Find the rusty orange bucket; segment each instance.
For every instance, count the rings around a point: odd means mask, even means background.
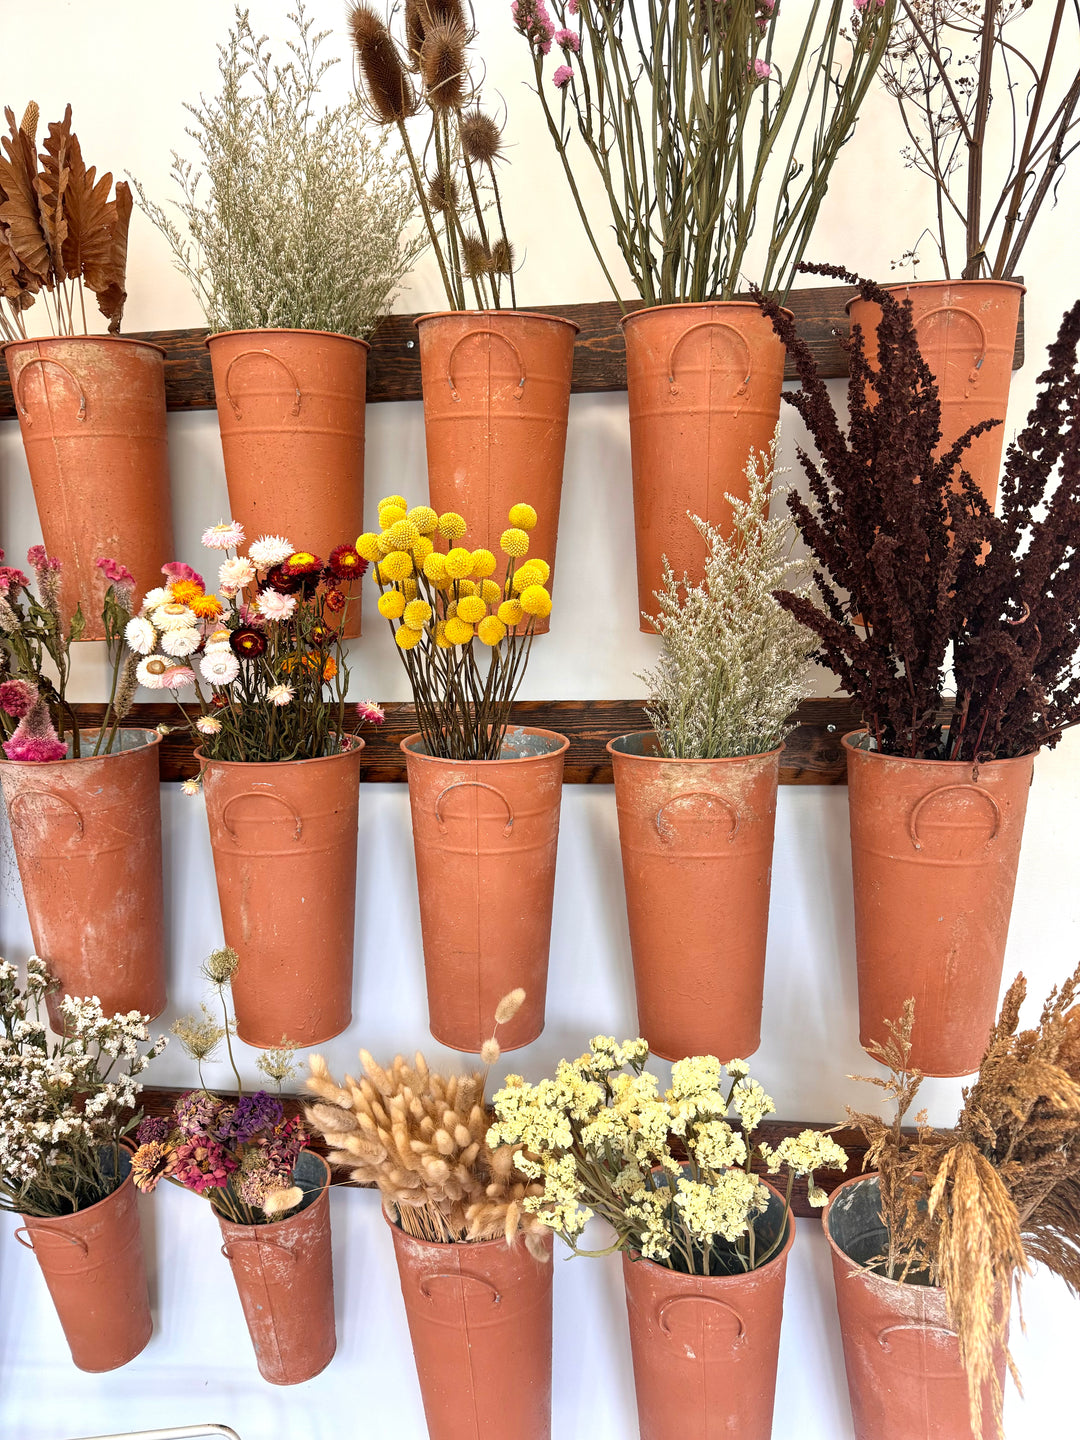
[[[552,1363],[552,1236],[547,1237],[548,1261],[536,1261],[519,1237],[512,1247],[502,1239],[479,1242],[435,1243],[411,1237],[385,1215],[391,1230],[430,1440],[502,1440],[510,1434],[526,1440],[549,1440],[551,1429]]]
[[[218,1215],[224,1257],[229,1261],[262,1378],[275,1385],[294,1385],[311,1379],[327,1367],[335,1354],[336,1344],[329,1195],[330,1171],[325,1159],[307,1149],[300,1154],[294,1168],[294,1183],[306,1192],[299,1208],[284,1219],[257,1225],[239,1225]]]
[[[4,350],[46,551],[62,561],[61,608],[68,618],[80,602],[86,624],[82,639],[103,639],[101,612],[107,581],[96,565],[97,558],[111,557],[126,565],[136,578],[136,600],[161,582],[161,567],[174,558],[168,455],[163,351],[153,344],[111,336],[69,336],[12,342]]]
[[[941,406],[942,441],[938,453],[947,449],[972,425],[988,418],[1003,422],[974,440],[966,450],[963,465],[993,506],[996,501],[1002,453],[1006,437],[1005,426],[1021,300],[1026,287],[1011,281],[977,279],[966,281],[929,281],[883,287],[899,301],[910,300],[920,350],[936,380]],[[860,297],[848,303],[850,322],[860,324],[866,336],[875,335],[882,315],[879,306]],[[866,346],[872,364],[876,358],[876,344]]]
[[[406,758],[416,860],[431,1034],[442,1043],[462,1052],[478,1053],[492,1033],[497,1003],[512,989],[523,987],[527,998],[513,1019],[498,1030],[502,1050],[520,1049],[543,1031],[564,758],[570,742],[559,734],[538,728],[508,728],[499,760],[451,761],[426,754],[420,734],[400,742]]]
[[[654,593],[662,587],[664,555],[679,579],[687,572],[693,583],[701,579],[706,545],[688,518],[688,512],[723,528],[731,521],[725,494],[747,499],[746,465],[752,451],[768,453],[778,423],[786,353],[769,320],[754,302],[719,301],[647,307],[624,317],[636,542],[639,611],[655,613]],[[653,627],[643,619],[639,628],[651,634]]]
[[[152,730],[121,729],[114,754],[41,763],[0,760],[0,778],[35,948],[62,987],[47,998],[50,1025],[59,1033],[62,1027],[61,996],[99,996],[106,1015],[134,1010],[155,1018],[166,1006],[166,964],[158,749],[161,737]],[[83,751],[92,749],[98,732],[81,731]]]
[[[871,751],[865,731],[844,736],[848,774],[861,1044],[886,1040],[885,1021],[898,1019],[909,996],[915,999],[911,1064],[929,1076],[954,1077],[973,1073],[979,1066],[995,1018],[1034,756],[980,763],[904,759]]]
[[[417,318],[423,393],[430,503],[438,512],[459,511],[469,522],[469,544],[490,549],[500,560],[499,537],[507,527],[509,507],[518,502],[530,503],[539,517],[531,538],[531,552],[548,562],[554,575],[576,323],[556,317],[505,310],[430,314]],[[535,625],[538,634],[548,630],[546,618]]]
[[[929,1285],[899,1282],[865,1268],[884,1252],[888,1236],[881,1218],[877,1175],[849,1179],[832,1193],[821,1218],[830,1248],[855,1440],[997,1440],[991,1385],[983,1393],[983,1424],[978,1438],[972,1435],[967,1377],[960,1358],[958,1337],[948,1314],[944,1290]],[[996,1356],[998,1385],[1004,1386],[1006,1363],[1003,1351]]]
[[[340,753],[315,759],[252,763],[215,761],[195,752],[200,763],[225,942],[236,950],[241,960],[231,985],[239,1038],[256,1047],[320,1044],[347,1029],[352,1017],[354,928],[361,738],[345,735]]]
[[[121,1182],[117,1189],[95,1204],[71,1214],[52,1217],[23,1216],[15,1237],[35,1254],[58,1315],[75,1365],[85,1372],[103,1372],[121,1367],[136,1357],[146,1346],[153,1332],[144,1255],[129,1151],[119,1150]]]
[[[661,755],[654,731],[620,736],[607,745],[613,769],[640,1034],[646,1038],[653,1053],[670,1060],[703,1054],[743,1059],[759,1048],[780,748],[765,754],[717,760],[672,760]]]
[[[264,534],[280,534],[325,560],[336,545],[354,542],[363,529],[364,465],[367,341],[319,331],[269,329],[218,333],[208,337],[231,516],[242,524],[249,542]],[[344,634],[360,635],[361,587],[355,587]]]
[[[772,1424],[787,1263],[795,1233],[794,1218],[788,1216],[786,1237],[774,1256],[758,1269],[736,1275],[698,1276],[677,1272],[649,1260],[623,1253],[623,1270],[641,1440],[724,1440],[736,1434],[742,1440],[771,1440]],[[757,1233],[766,1244],[775,1239],[783,1219],[784,1199],[770,1186],[769,1209],[757,1220]]]

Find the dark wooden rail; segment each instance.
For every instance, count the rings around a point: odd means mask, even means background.
[[[534,307],[533,313],[559,315],[572,320],[580,327],[576,341],[572,390],[576,393],[615,391],[626,389],[625,350],[620,326],[621,312],[614,300],[580,304]],[[421,399],[419,355],[413,315],[391,315],[372,336],[367,376],[367,402]],[[140,332],[127,337],[149,340],[165,349],[166,404],[169,410],[207,409],[216,406],[205,329]],[[824,377],[846,377],[848,360],[839,339],[849,331],[845,303],[857,293],[849,287],[831,286],[793,290],[788,302],[801,332],[811,346]],[[0,419],[16,415],[6,375],[0,370]],[[1020,368],[1024,358],[1024,331],[1022,310],[1013,367]],[[627,311],[642,308],[637,301],[624,303]],[[787,378],[796,378],[789,361]]]

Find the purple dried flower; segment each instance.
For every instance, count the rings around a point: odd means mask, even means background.
[[[173,1124],[167,1117],[157,1116],[145,1117],[136,1130],[136,1139],[139,1145],[164,1142],[172,1132]]]
[[[248,1144],[263,1132],[273,1132],[283,1121],[283,1112],[280,1099],[264,1091],[259,1091],[253,1094],[240,1097],[228,1118],[224,1119],[217,1132],[222,1140],[240,1146]]]
[[[193,1090],[180,1097],[174,1108],[174,1120],[177,1127],[187,1136],[210,1138],[216,1133],[224,1103],[204,1090]]]

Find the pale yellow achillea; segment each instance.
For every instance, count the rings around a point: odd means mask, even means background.
[[[399,648],[403,650],[408,650],[415,647],[421,639],[422,631],[411,628],[403,624],[395,631],[395,640]]]
[[[468,550],[461,547],[454,547],[445,556],[446,572],[452,579],[461,579],[470,575],[472,571],[472,553]]]
[[[400,591],[393,589],[385,592],[378,598],[377,607],[380,614],[386,619],[396,619],[401,617],[406,608],[406,601],[404,596]]]
[[[472,595],[458,600],[457,615],[464,621],[471,624],[475,624],[483,619],[486,613],[486,607],[480,596]]]
[[[527,555],[529,548],[529,537],[525,530],[518,528],[509,528],[503,532],[500,538],[500,547],[507,555],[517,558]]]
[[[466,533],[467,524],[464,518],[455,512],[446,512],[439,517],[437,522],[439,533],[448,540],[458,540]]]
[[[403,551],[394,551],[386,556],[380,567],[380,571],[392,581],[402,581],[413,574],[413,562],[410,556]]]
[[[496,558],[490,550],[482,548],[472,551],[472,572],[479,578],[484,578],[493,574],[497,564]]]
[[[465,645],[473,638],[474,633],[473,626],[455,616],[446,622],[445,636],[447,641],[452,645]]]
[[[509,599],[500,604],[497,614],[499,619],[509,628],[513,628],[522,623],[524,614],[520,601],[515,599]]]
[[[405,626],[420,632],[430,620],[433,612],[429,603],[416,598],[405,605],[402,616]]]
[[[421,536],[428,536],[436,530],[438,525],[438,514],[432,507],[424,505],[414,507],[408,511],[407,517],[417,528]]]
[[[355,548],[362,558],[370,562],[377,561],[383,553],[379,547],[379,536],[373,532],[365,532],[357,538]]]
[[[508,517],[512,526],[525,531],[531,531],[537,523],[537,513],[531,505],[521,502],[512,506]]]
[[[495,616],[489,615],[480,621],[476,632],[479,639],[486,645],[493,647],[499,644],[506,636],[507,628],[503,622]]]
[[[543,618],[550,614],[552,606],[550,594],[543,585],[537,584],[530,586],[523,591],[520,597],[520,603],[525,614]]]

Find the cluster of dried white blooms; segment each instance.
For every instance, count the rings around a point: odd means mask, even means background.
[[[742,1060],[697,1056],[674,1063],[670,1088],[661,1096],[656,1077],[643,1069],[649,1049],[642,1038],[619,1043],[599,1035],[580,1059],[560,1062],[554,1077],[533,1085],[512,1074],[493,1099],[496,1121],[487,1134],[488,1145],[521,1145],[517,1168],[544,1187],[541,1194],[526,1197],[523,1206],[573,1245],[594,1214],[608,1221],[617,1235],[613,1248],[637,1252],[672,1269],[693,1274],[739,1273],[765,1264],[785,1240],[794,1177],[809,1176],[811,1204],[824,1204],[825,1195],[812,1181],[816,1169],[845,1169],[846,1153],[827,1134],[806,1130],[773,1148],[750,1139],[763,1118],[776,1108]],[[787,1195],[781,1223],[760,1240],[754,1223],[769,1208],[770,1192],[750,1169],[756,1155],[771,1175],[787,1170]]]
[[[186,236],[133,178],[138,204],[170,243],[178,269],[187,274],[212,330],[289,327],[364,337],[389,310],[396,288],[424,246],[407,234],[417,209],[400,157],[366,134],[355,98],[334,109],[318,108],[319,85],[335,61],[319,61],[317,53],[328,32],[316,34],[301,2],[294,16],[297,37],[288,44],[292,56],[284,65],[273,65],[265,38],[255,37],[247,13],[238,7],[227,45],[219,46],[220,95],[187,107],[195,123],[186,131],[201,152],[201,169],[174,152],[172,176],[183,198],[175,204],[186,225]]]
[[[697,517],[690,517],[708,547],[703,581],[692,586],[675,575],[666,559],[663,589],[656,593],[660,612],[648,617],[664,639],[657,667],[638,676],[651,688],[646,713],[659,738],[662,753],[669,758],[710,759],[761,753],[774,749],[784,738],[790,714],[804,694],[808,658],[816,643],[814,635],[778,605],[772,593],[781,588],[805,593],[790,583],[795,527],[786,512],[769,519],[770,499],[784,495],[772,486],[782,472],[777,465],[780,432],[778,427],[768,456],[751,452],[746,469],[749,491],[746,501],[729,496],[733,523],[724,532]]]
[[[44,961],[34,955],[28,962],[25,988],[21,988],[16,967],[0,959],[0,1209],[41,1216],[64,1214],[97,1202],[116,1187],[116,1147],[129,1126],[142,1083],[139,1077],[167,1042],[163,1036],[148,1047],[147,1017],[136,1011],[106,1017],[97,996],[85,999],[66,997],[60,1002],[65,1034],[50,1040],[40,1016],[41,1003],[54,985]],[[111,1163],[105,1152],[114,1148]]]

